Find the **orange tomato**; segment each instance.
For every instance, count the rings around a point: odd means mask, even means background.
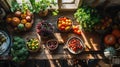
[[[62,21],[62,25],[66,25],[66,22]]]
[[[80,28],[77,26],[73,26],[73,30],[78,30]]]
[[[12,24],[13,26],[17,26],[20,22],[20,19],[17,17],[13,17],[12,20]]]
[[[70,26],[68,26],[64,28],[66,29],[64,30],[69,30],[70,28]]]
[[[60,28],[62,24],[58,24],[58,28]]]
[[[25,14],[21,14],[21,18],[25,19],[27,15]]]
[[[32,24],[28,22],[25,24],[25,28],[28,29],[30,29],[32,26]]]
[[[8,17],[6,20],[7,23],[11,23],[12,19],[13,18]]]
[[[78,29],[77,34],[79,34],[80,36],[81,32],[80,29],[79,31]]]
[[[70,22],[67,24],[71,26],[73,24]]]
[[[27,22],[27,20],[26,19],[22,19],[21,22],[22,24],[26,24]]]

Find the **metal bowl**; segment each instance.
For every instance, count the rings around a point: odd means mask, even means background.
[[[5,42],[1,43],[0,48],[0,55],[1,55],[6,52],[9,47],[10,47],[11,41],[11,40],[8,34],[4,31],[0,30],[0,35],[6,39]]]
[[[77,36],[71,36],[67,41],[66,43],[67,47],[68,50],[73,54],[78,54],[82,52],[85,48],[84,44],[82,40],[82,39]],[[79,46],[80,44],[82,47],[82,49],[78,49],[76,52],[72,50],[69,46],[69,41],[72,39],[75,38],[79,40],[80,42]]]

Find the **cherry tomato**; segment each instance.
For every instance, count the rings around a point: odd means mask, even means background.
[[[78,26],[73,26],[73,30],[79,30]]]
[[[80,36],[81,32],[80,30],[79,30],[77,30],[77,34],[79,34]]]
[[[77,51],[77,47],[73,47],[73,49],[72,47],[73,51],[77,52],[75,51]]]
[[[82,49],[82,46],[80,45],[77,47],[80,49]]]
[[[65,26],[61,26],[60,29],[63,30],[65,29]]]

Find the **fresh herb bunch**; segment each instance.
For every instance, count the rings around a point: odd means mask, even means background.
[[[17,2],[13,0],[11,3],[11,9],[10,7],[11,11],[11,12],[15,12],[16,10],[20,10],[20,6]]]
[[[30,0],[30,2],[32,6],[35,13],[40,13],[38,12],[43,11],[47,9],[52,7],[51,3],[55,6],[56,5],[55,0],[50,0],[52,1],[48,0],[41,0],[37,1],[33,0]],[[59,11],[56,9],[52,12],[53,15],[57,15]]]
[[[16,62],[21,62],[26,60],[28,56],[28,54],[29,54],[27,49],[26,46],[24,39],[21,38],[17,36],[16,35],[13,39],[13,44],[11,48],[11,54],[13,58],[11,59]]]
[[[79,8],[78,9],[74,14],[75,19],[76,17],[77,22],[81,23],[80,24],[80,27],[86,31],[92,31],[94,26],[96,25],[94,24],[97,24],[100,20],[100,15],[99,15],[97,10],[94,8],[92,8],[88,6],[83,6]]]
[[[47,9],[50,5],[50,1],[48,0],[41,0],[37,1],[33,0],[30,0],[30,2],[33,8],[34,8],[34,12],[36,13],[40,13],[38,12],[43,11]]]
[[[14,0],[13,0],[11,4],[11,12],[15,12],[15,11],[19,10],[24,13],[28,10],[30,10],[30,12],[33,12],[33,8],[30,4],[30,3],[24,1],[26,0],[22,0],[22,3],[19,3]]]

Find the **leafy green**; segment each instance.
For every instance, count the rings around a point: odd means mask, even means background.
[[[17,10],[20,10],[20,8],[19,4],[15,1],[13,0],[11,4],[11,11],[14,12]]]
[[[25,60],[26,60],[27,56],[28,58],[28,54],[29,54],[27,49],[25,45],[26,45],[24,39],[20,38],[22,37],[15,36],[13,39],[13,44],[11,48],[11,54],[13,58],[12,60],[16,62],[21,62]]]
[[[27,11],[25,10],[31,10],[29,11],[33,12],[33,7],[31,7],[30,3],[26,2],[24,1],[26,0],[22,0],[22,3],[21,4],[17,2],[14,0],[13,0],[11,4],[12,5],[11,8],[11,12],[15,12],[15,11],[19,10],[24,13]]]
[[[60,11],[56,10],[52,12],[53,16],[59,15],[58,14],[59,12]]]
[[[36,2],[35,0],[30,0],[31,6],[32,4],[33,12],[38,13],[41,11],[43,11],[49,8],[50,7],[51,9],[51,3],[54,5],[55,6],[56,5],[55,0],[51,0],[51,1],[50,3],[50,0],[40,0]],[[51,13],[55,16],[58,14],[58,10],[56,9]]]
[[[87,6],[83,6],[79,8],[78,8],[76,12],[74,14],[75,19],[76,17],[77,22],[79,22],[82,29],[84,29],[86,31],[91,31],[95,25],[96,24],[100,21],[100,17],[96,9],[94,8],[92,8]]]

